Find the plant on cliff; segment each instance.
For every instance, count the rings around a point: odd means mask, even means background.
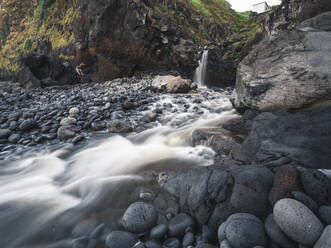
[[[25,51],[31,50],[32,46],[32,41],[30,39],[26,39],[24,43],[23,48]]]

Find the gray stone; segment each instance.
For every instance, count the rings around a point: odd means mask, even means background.
[[[197,248],[217,248],[217,247],[213,245],[200,242],[194,247]]]
[[[70,127],[72,126],[63,126],[59,128],[57,132],[57,137],[61,140],[66,140],[74,137],[75,135],[75,131]]]
[[[8,137],[8,141],[11,143],[16,143],[21,139],[21,135],[19,134],[13,134]]]
[[[153,239],[159,239],[164,238],[168,231],[168,229],[167,225],[163,224],[160,224],[156,226],[150,231],[150,238]]]
[[[260,246],[258,245],[265,246],[266,238],[264,230],[264,226],[261,220],[255,216],[250,214],[242,213],[234,214],[230,216],[226,222],[225,232],[226,238],[230,242],[231,247],[236,248],[250,248],[256,246]]]
[[[329,193],[331,190],[331,180],[323,173],[318,170],[314,170],[313,169],[309,170],[306,170],[301,173],[301,177],[300,178],[305,192],[316,201],[319,205],[326,204],[327,204],[329,199],[328,200]]]
[[[137,244],[139,240],[137,236],[131,233],[122,231],[112,231],[106,238],[106,247],[109,248],[131,248],[136,244]]]
[[[312,212],[317,213],[318,211],[318,206],[317,204],[312,198],[305,194],[301,192],[295,191],[294,191],[291,193],[295,199],[302,203],[309,208]]]
[[[220,244],[220,248],[232,248],[228,240],[224,239],[226,240],[223,240]]]
[[[131,204],[125,212],[122,219],[122,223],[124,228],[128,231],[135,233],[143,233],[150,230],[157,223],[158,215],[157,211],[156,210],[152,205],[142,202],[138,202]]]
[[[319,216],[324,223],[328,225],[331,225],[331,206],[321,206],[319,209]]]
[[[189,246],[194,244],[195,240],[194,234],[191,232],[187,232],[184,236],[182,242],[182,246],[185,248]]]
[[[0,139],[6,139],[11,135],[11,131],[8,129],[0,129]]]
[[[133,130],[132,125],[124,121],[120,120],[114,120],[107,123],[107,128],[110,133],[128,133],[132,131]]]
[[[305,31],[331,31],[331,12],[325,12],[305,21],[300,24],[297,28],[298,30]]]
[[[169,235],[173,237],[183,237],[185,233],[186,228],[195,226],[194,225],[194,221],[192,217],[184,213],[181,213],[177,215],[169,222]]]
[[[146,248],[162,248],[162,245],[159,241],[155,240],[148,240],[145,244]]]
[[[271,36],[267,37],[253,49],[247,57],[242,60],[238,67],[236,83],[236,91],[232,101],[236,108],[250,108],[262,111],[268,111],[296,109],[326,105],[330,103],[331,83],[331,73],[329,69],[331,66],[331,32],[325,32],[321,31],[315,32],[284,31],[275,36]]]
[[[73,228],[72,232],[72,236],[76,238],[80,237],[87,236],[97,227],[98,223],[95,219],[86,219],[80,222]]]
[[[69,110],[69,115],[72,117],[74,117],[80,113],[80,110],[76,107],[74,107]]]
[[[272,214],[270,214],[265,221],[265,230],[267,234],[271,239],[282,247],[285,248],[297,248],[297,246],[296,242],[292,240],[284,234],[284,233],[280,228],[277,223],[276,223]]]
[[[37,127],[38,126],[36,121],[32,119],[26,119],[28,120],[24,120],[19,126],[19,129],[22,131],[28,131]]]
[[[170,238],[166,240],[163,243],[163,247],[166,248],[179,248],[180,246],[180,241],[176,238]]]
[[[323,232],[317,243],[315,244],[313,248],[330,248],[331,246],[331,225],[330,225],[326,227]]]
[[[60,123],[61,126],[68,126],[75,125],[77,121],[75,118],[71,117],[67,117],[67,118],[62,119]]]
[[[287,158],[291,161],[295,161],[296,164],[307,168],[326,169],[331,168],[331,155],[330,151],[331,147],[331,105],[320,108],[310,111],[291,113],[281,111],[277,112],[269,112],[260,114],[255,118],[251,127],[251,132],[245,140],[243,144],[241,152],[243,161],[247,163],[255,163],[262,164],[277,160],[281,158]],[[313,199],[315,198],[310,195]]]
[[[281,229],[287,236],[301,244],[309,246],[313,246],[318,239],[322,233],[324,228],[322,224],[318,218],[314,214],[311,210],[300,202],[293,199],[283,199],[278,201],[274,207],[274,218],[277,223]]]

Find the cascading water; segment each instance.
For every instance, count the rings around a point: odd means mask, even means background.
[[[15,161],[0,163],[0,227],[1,247],[12,248],[39,248],[71,247],[72,240],[81,236],[82,223],[94,222],[107,224],[116,222],[130,201],[130,195],[138,187],[154,184],[153,177],[147,173],[211,165],[215,154],[211,149],[203,146],[194,147],[190,146],[190,138],[193,131],[199,129],[218,127],[222,123],[237,116],[230,103],[226,94],[205,89],[200,89],[199,95],[184,98],[187,104],[182,103],[183,99],[170,95],[162,95],[152,108],[172,104],[179,112],[167,111],[165,108],[159,125],[143,132],[126,137],[114,136],[84,148],[68,156],[66,149],[62,149],[51,153],[46,153]],[[190,106],[189,112],[186,105]]]
[[[206,86],[206,80],[208,65],[208,50],[204,50],[201,59],[200,59],[198,68],[196,70],[194,78],[194,82],[196,82],[200,88]]]

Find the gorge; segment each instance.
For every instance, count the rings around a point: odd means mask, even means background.
[[[329,0],[285,0],[266,15],[250,20],[248,14],[235,12],[227,1],[219,0],[190,1],[186,0],[120,0],[35,0],[30,2],[6,0],[1,2],[0,31],[1,35],[0,62],[0,247],[11,248],[214,248],[327,248],[331,247],[331,59],[331,5]]]

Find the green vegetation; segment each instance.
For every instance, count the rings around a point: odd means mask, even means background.
[[[26,39],[24,43],[23,48],[26,52],[27,51],[31,50],[32,46],[32,41],[30,39]]]

